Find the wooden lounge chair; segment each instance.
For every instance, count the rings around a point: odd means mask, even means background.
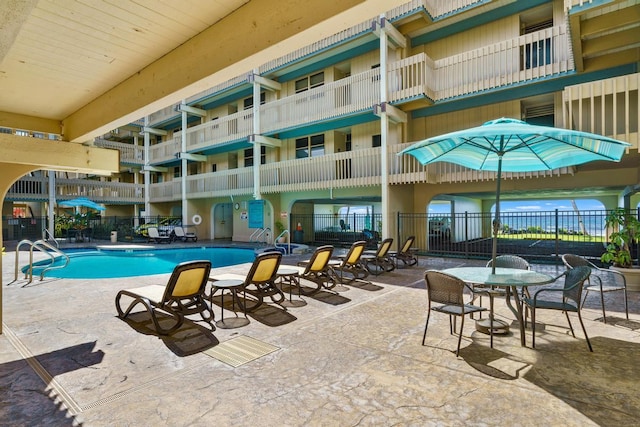
[[[148,235],[148,242],[155,241],[153,242],[160,243],[171,243],[172,239],[171,236],[166,235],[161,235],[156,227],[150,227],[147,229]]]
[[[275,251],[261,253],[257,255],[253,262],[249,272],[246,276],[239,274],[223,274],[211,277],[213,282],[212,286],[215,287],[215,281],[220,280],[237,279],[244,280],[243,292],[254,297],[254,300],[237,298],[237,302],[239,306],[243,311],[248,312],[254,311],[263,304],[265,297],[270,297],[273,303],[279,304],[283,302],[285,298],[284,294],[278,287],[275,282],[277,277],[277,273],[282,257],[282,253]]]
[[[393,238],[386,238],[381,242],[379,248],[374,252],[367,251],[361,256],[362,264],[371,274],[378,275],[384,272],[389,272],[395,269],[395,265],[389,255],[389,251],[393,243]]]
[[[329,264],[334,279],[339,283],[344,284],[348,284],[358,280],[363,280],[369,275],[369,271],[362,266],[361,257],[365,250],[366,242],[364,241],[357,241],[352,244],[346,256],[342,257],[337,260],[331,260]],[[348,273],[348,277],[344,275]]]
[[[136,305],[142,304],[150,314],[158,334],[166,335],[179,328],[183,323],[186,315],[199,313],[204,321],[210,324],[212,330],[216,330],[213,324],[214,314],[204,298],[204,293],[212,264],[208,261],[189,261],[180,264],[175,267],[167,285],[152,285],[119,291],[115,299],[115,303],[118,315],[121,319],[125,319]],[[162,327],[157,316],[157,311],[161,311],[174,319],[175,324],[168,328]],[[120,301],[123,296],[133,298],[126,310],[122,310]]]
[[[297,264],[299,273],[299,278],[315,283],[316,287],[309,290],[305,287],[300,286],[300,290],[303,295],[312,295],[320,291],[323,287],[326,289],[332,289],[336,284],[333,276],[331,273],[329,264],[334,248],[330,245],[326,245],[317,248],[314,252],[309,260],[301,261]]]
[[[396,260],[396,266],[397,268],[401,260],[405,266],[412,266],[418,264],[418,259],[415,251],[412,247],[415,240],[415,236],[409,236],[405,241],[399,251],[390,251],[389,255],[391,258]]]
[[[178,239],[186,242],[187,241],[192,240],[193,242],[197,242],[197,237],[195,233],[193,232],[187,232],[180,226],[176,226],[173,231],[176,239]]]

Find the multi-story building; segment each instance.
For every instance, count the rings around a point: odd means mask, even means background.
[[[94,142],[96,146],[120,150],[121,172],[109,178],[41,174],[22,178],[7,195],[2,215],[9,215],[15,203],[41,203],[43,215],[53,198],[68,199],[81,194],[107,206],[106,215],[161,215],[182,217],[184,223],[197,223],[201,238],[228,238],[246,242],[258,227],[274,228],[275,221],[287,224],[293,214],[336,214],[341,206],[365,205],[381,215],[381,235],[394,235],[397,212],[425,212],[433,200],[446,200],[452,211],[488,211],[495,195],[495,173],[474,171],[452,164],[419,165],[412,157],[397,156],[409,143],[432,136],[477,125],[499,117],[514,117],[533,123],[594,132],[629,142],[631,146],[619,164],[601,162],[545,172],[504,174],[503,197],[597,197],[607,207],[636,207],[640,199],[640,156],[638,151],[640,31],[640,5],[637,0],[616,1],[554,0],[505,1],[469,0],[447,1],[413,0],[380,16],[364,17],[351,28],[272,61],[153,114]],[[314,224],[300,224],[306,230]]]

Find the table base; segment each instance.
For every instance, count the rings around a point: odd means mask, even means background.
[[[302,307],[307,305],[307,302],[301,299],[295,300],[286,300],[286,299],[279,304],[280,305],[284,307]]]
[[[493,335],[503,335],[509,333],[509,324],[502,320],[498,319],[493,319]],[[491,326],[490,319],[481,319],[476,321],[476,331],[489,335]]]
[[[249,319],[241,317],[228,318],[217,321],[216,324],[217,327],[223,329],[230,329],[242,327],[247,325],[250,323]]]

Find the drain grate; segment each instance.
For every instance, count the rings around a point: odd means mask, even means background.
[[[233,367],[238,367],[280,349],[280,348],[253,338],[246,336],[239,336],[224,342],[203,352],[209,356]]]

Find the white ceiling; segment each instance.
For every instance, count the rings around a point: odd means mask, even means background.
[[[0,4],[0,14],[2,21],[0,76],[0,110],[27,115],[61,120],[122,81],[157,60],[215,23],[250,0],[196,0],[76,1],[64,0],[48,1],[3,0]]]
[[[137,119],[252,69],[271,59],[285,54],[405,3],[406,0],[145,0],[0,0],[0,126],[63,134],[63,140],[81,142]]]

